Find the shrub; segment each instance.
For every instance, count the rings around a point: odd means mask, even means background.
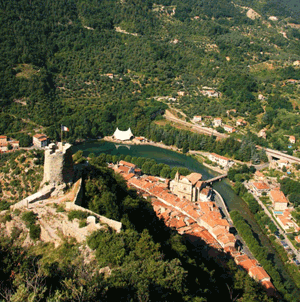
[[[28,212],[24,212],[21,217],[24,222],[25,222],[27,227],[31,226],[31,225],[35,224],[35,222],[37,218],[36,219],[36,214],[34,212],[30,211]]]
[[[34,240],[36,240],[40,239],[41,230],[40,225],[33,224],[31,225],[30,226],[30,230],[29,228],[30,232],[29,232],[30,234],[30,238]]]
[[[65,212],[65,208],[61,205],[59,206],[58,206],[56,211],[59,212]]]
[[[73,219],[78,218],[76,219],[82,220],[88,217],[88,213],[85,212],[80,210],[73,210],[68,213],[68,220],[73,221]]]
[[[12,203],[6,202],[8,201],[3,201],[1,202],[0,203],[0,211],[7,210],[8,210],[11,204]]]
[[[81,228],[87,226],[87,223],[85,218],[83,221],[82,219],[79,223],[79,228]]]
[[[4,217],[4,222],[8,222],[12,220],[12,218],[10,214],[8,212]]]
[[[15,209],[13,213],[15,216],[20,216],[18,215],[22,212],[18,209]]]

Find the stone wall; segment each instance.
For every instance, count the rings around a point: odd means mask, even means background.
[[[71,145],[67,143],[63,144],[61,143],[56,144],[50,144],[45,150],[44,175],[42,184],[48,183],[51,184],[55,184],[70,183],[73,181],[74,173],[73,161],[72,156]]]
[[[10,207],[14,210],[18,208],[22,208],[24,207],[29,208],[31,203],[47,199],[50,197],[52,192],[54,191],[55,187],[51,186],[46,186],[41,190],[34,194],[29,196]]]
[[[78,210],[86,212],[92,215],[93,216],[97,217],[102,224],[106,224],[113,229],[118,233],[121,231],[122,227],[122,223],[105,217],[95,213],[94,212],[80,206],[76,205],[72,202],[66,202],[66,209],[69,210]]]

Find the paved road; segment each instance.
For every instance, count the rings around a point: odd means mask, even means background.
[[[289,247],[293,252],[296,256],[296,258],[299,262],[300,260],[300,255],[299,251],[295,248],[286,235],[284,231],[279,227],[278,226],[278,230],[280,234],[284,236],[285,240]],[[263,203],[257,196],[253,194],[248,190],[250,194],[254,195],[253,196],[257,201],[267,215],[273,222],[277,227],[277,223],[271,214],[268,210],[267,208]],[[246,185],[244,182],[245,187],[248,189],[247,183]]]
[[[204,127],[188,122],[186,122],[182,120],[177,118],[169,113],[164,115],[167,120],[169,120],[190,127],[200,133],[208,135],[213,135],[221,139],[223,138],[227,138],[230,136],[229,135],[217,132],[217,131],[211,128]],[[273,149],[267,148],[262,147],[262,146],[257,145],[255,146],[259,149],[265,149],[267,155],[276,157],[277,158],[285,159],[293,163],[299,163],[300,165],[300,158],[295,157],[281,152]],[[238,141],[242,141],[239,138]]]

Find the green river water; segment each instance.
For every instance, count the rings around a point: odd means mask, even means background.
[[[195,158],[169,150],[148,145],[118,145],[118,149],[114,143],[99,141],[86,142],[73,146],[73,154],[79,150],[82,150],[84,156],[88,156],[88,154],[93,153],[97,156],[101,153],[108,153],[114,155],[119,155],[121,154],[134,156],[151,158],[155,159],[158,163],[162,163],[170,165],[172,167],[176,166],[185,167],[191,170],[202,174],[204,180],[209,179],[219,174],[207,168],[198,162]],[[234,193],[227,180],[222,180],[221,182],[217,182],[213,184],[214,189],[218,191],[222,196],[227,206],[229,211],[238,210],[251,226],[253,230],[257,235],[262,244],[269,249],[269,252],[274,260],[279,271],[285,278],[289,279],[285,270],[282,262],[277,253],[271,245],[268,239],[261,231],[252,214],[249,210],[247,205],[239,196]]]

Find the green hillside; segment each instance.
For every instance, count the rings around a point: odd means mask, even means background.
[[[15,132],[26,129],[32,129],[32,122],[44,126],[52,139],[59,139],[59,124],[65,124],[71,129],[68,138],[71,142],[79,138],[94,137],[112,134],[116,126],[124,130],[130,126],[136,135],[147,135],[148,123],[170,106],[180,109],[190,118],[194,115],[209,115],[226,117],[226,110],[237,109],[236,117],[243,117],[250,126],[249,130],[256,133],[265,126],[268,131],[268,145],[278,149],[287,149],[286,135],[294,135],[299,139],[299,84],[289,84],[288,79],[300,80],[300,68],[292,63],[300,59],[300,32],[297,8],[292,2],[239,0],[234,3],[228,0],[198,1],[161,0],[157,1],[105,1],[59,0],[54,2],[34,0],[30,1],[2,1],[0,5],[1,33],[0,83],[2,115],[16,117]],[[219,98],[210,98],[204,95],[202,87],[208,87],[220,93]],[[5,134],[7,124],[0,124],[0,132]],[[270,16],[276,17],[277,21],[269,20]],[[259,100],[259,94],[264,95],[264,100]],[[249,8],[256,10],[249,15]]]

